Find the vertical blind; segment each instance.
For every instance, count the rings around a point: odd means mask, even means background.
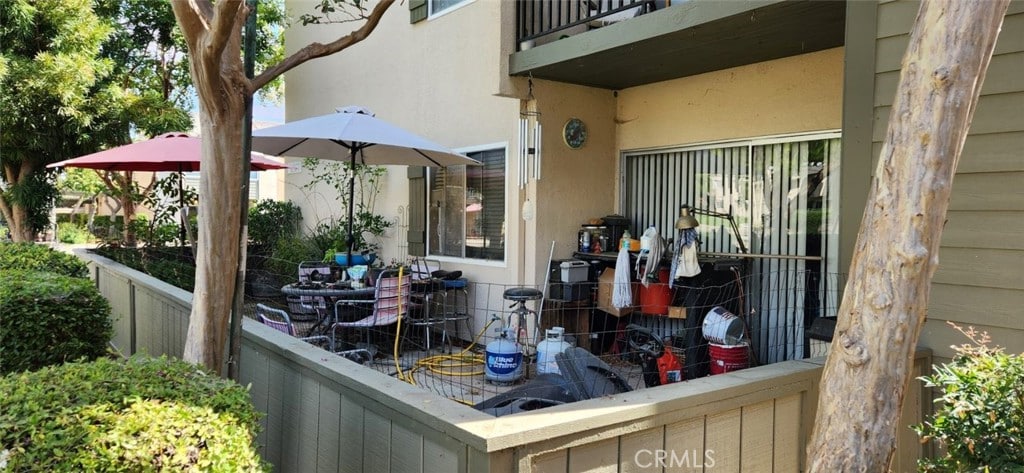
[[[745,279],[753,347],[761,362],[773,362],[804,357],[804,328],[813,317],[834,315],[837,308],[838,262],[838,227],[837,223],[840,139],[832,135],[816,139],[794,139],[771,142],[741,142],[709,147],[625,154],[624,212],[632,218],[634,227],[640,230],[653,225],[668,239],[673,237],[675,220],[682,205],[732,216],[743,240],[751,253],[770,256],[751,259]],[[727,219],[697,214],[702,252],[738,253],[740,246]],[[808,259],[787,259],[786,256],[821,257]]]

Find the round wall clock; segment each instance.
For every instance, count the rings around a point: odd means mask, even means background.
[[[587,137],[587,132],[585,124],[578,118],[572,118],[563,126],[563,139],[566,145],[573,149],[580,149],[584,144]]]

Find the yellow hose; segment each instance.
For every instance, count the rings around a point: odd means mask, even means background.
[[[486,331],[496,319],[491,319],[476,336],[470,344],[458,354],[436,355],[422,358],[416,361],[413,368],[407,373],[403,372],[398,360],[398,336],[396,340],[394,354],[399,379],[415,386],[414,373],[421,369],[426,369],[436,374],[444,376],[476,376],[484,374],[484,370],[480,368],[468,371],[464,368],[485,364],[484,356],[477,353],[468,353],[475,346]]]
[[[396,334],[393,352],[393,356],[398,374],[398,379],[408,382],[411,384],[415,384],[411,379],[411,374],[409,380],[406,380],[399,361],[398,353],[401,331],[401,323],[404,316],[402,309],[401,284],[401,280],[403,273],[404,265],[399,265],[398,284],[398,315],[396,323]]]

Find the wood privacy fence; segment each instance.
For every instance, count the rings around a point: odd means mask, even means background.
[[[249,385],[253,403],[264,415],[259,441],[262,456],[281,472],[651,472],[656,471],[717,472],[802,472],[803,454],[814,417],[823,359],[791,361],[659,387],[496,418],[349,361],[247,319],[243,323],[240,375],[242,385]],[[140,352],[181,356],[192,294],[96,255],[80,252],[78,256],[88,260],[95,283],[113,306],[116,334],[111,342],[124,354]],[[899,423],[901,433],[892,472],[911,472],[924,448],[907,426],[918,422],[930,406],[929,395],[916,380],[910,387]],[[920,352],[915,362],[915,377],[931,367],[930,353]]]

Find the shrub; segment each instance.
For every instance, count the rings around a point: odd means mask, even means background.
[[[190,292],[194,290],[195,266],[190,253],[181,251],[181,249],[165,247],[159,248],[123,248],[106,246],[95,249],[94,253],[111,259],[131,268],[152,276],[163,281]]]
[[[55,250],[46,246],[29,243],[0,243],[0,270],[33,270],[53,272],[73,277],[86,278],[89,274],[86,264],[76,256]]]
[[[268,471],[257,455],[254,442],[258,427],[258,417],[244,388],[233,382],[208,375],[196,366],[179,360],[149,358],[137,356],[125,361],[107,359],[50,367],[34,372],[8,375],[0,379],[0,428],[0,451],[8,451],[7,471],[104,472],[127,471]]]
[[[319,260],[323,257],[323,253],[308,242],[297,237],[292,236],[280,238],[275,247],[271,258],[268,258],[265,264],[266,269],[278,275],[284,284],[297,281],[297,270],[299,263],[304,261]]]
[[[108,303],[89,280],[53,273],[34,271],[0,271],[0,280],[6,281],[0,288],[0,374],[35,369],[81,358],[93,359],[104,354],[112,334],[111,311]]]
[[[953,325],[974,343],[954,347],[957,354],[951,362],[936,368],[934,375],[921,378],[927,386],[940,388],[943,394],[936,399],[938,406],[930,421],[914,427],[924,441],[935,439],[945,449],[945,455],[935,459],[923,459],[919,461],[919,470],[927,472],[1024,472],[1024,354],[1012,355],[1004,353],[1001,348],[989,346],[989,337],[972,329],[964,330]]]
[[[88,243],[91,239],[91,234],[86,227],[77,223],[67,222],[62,222],[58,224],[58,233],[57,231],[58,241],[64,243],[77,244]]]
[[[286,201],[262,200],[249,210],[248,225],[248,236],[253,246],[266,248],[271,251],[281,238],[295,236],[298,231],[301,218],[301,210],[293,202]]]

